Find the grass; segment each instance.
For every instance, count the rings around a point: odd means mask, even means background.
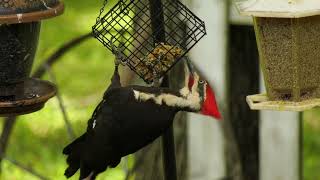
[[[307,180],[313,180],[320,179],[320,172],[319,174],[320,166],[320,109],[316,109],[309,111],[304,114],[304,154],[303,152],[304,160],[304,179]]]

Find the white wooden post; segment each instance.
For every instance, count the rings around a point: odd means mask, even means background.
[[[301,175],[300,168],[300,152],[301,154],[300,147],[300,127],[300,114],[295,112],[285,112],[265,111],[261,111],[260,118],[261,122],[260,126],[260,180],[300,180]],[[262,86],[262,92],[265,92],[263,84]]]
[[[228,9],[226,0],[192,0],[192,2],[188,5],[201,19],[205,21],[208,35],[191,51],[190,56],[191,58],[202,72],[215,90],[217,99],[220,105],[220,109],[223,111],[226,100],[225,88],[226,82],[225,71],[227,40],[227,13]],[[226,174],[224,146],[224,140],[223,133],[220,122],[213,120],[213,119],[193,114],[190,114],[190,120],[188,125],[189,129],[189,176],[189,180],[212,180],[224,178]]]
[[[300,168],[300,121],[299,113],[289,112],[278,112],[262,111],[260,117],[261,121],[260,130],[260,180],[299,180],[301,175]],[[208,33],[208,35],[191,51],[190,56],[192,60],[202,63],[197,63],[198,68],[202,70],[203,73],[213,86],[215,88],[217,97],[221,110],[225,109],[226,96],[225,92],[226,79],[225,75],[226,49],[228,23],[240,25],[247,25],[252,23],[251,19],[238,16],[236,10],[232,4],[231,9],[230,19],[227,23],[227,0],[192,0],[192,3],[188,5],[191,9],[205,21]],[[189,154],[190,180],[203,180],[223,178],[226,175],[224,149],[224,137],[219,123],[203,117],[194,114],[190,114],[189,129]]]

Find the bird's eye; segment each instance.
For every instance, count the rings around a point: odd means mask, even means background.
[[[203,80],[199,80],[200,85],[201,84],[204,84],[206,82]]]

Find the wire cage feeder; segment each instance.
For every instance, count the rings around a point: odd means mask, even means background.
[[[206,31],[204,22],[194,14],[184,5],[178,1],[174,0],[162,0],[161,7],[156,7],[158,11],[151,11],[151,3],[138,0],[121,0],[109,11],[104,14],[105,6],[101,9],[100,14],[93,28],[94,37],[98,39],[102,44],[110,50],[147,83],[151,83],[156,79],[163,77],[178,61],[182,59],[186,54],[202,37],[206,35]],[[162,38],[156,37],[162,32]],[[154,22],[155,18],[160,23]]]

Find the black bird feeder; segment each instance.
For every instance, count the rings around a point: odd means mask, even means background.
[[[205,23],[194,14],[184,5],[177,0],[151,0],[146,2],[138,0],[120,0],[110,11],[104,14],[105,6],[101,9],[101,12],[93,28],[93,34],[101,43],[119,57],[128,66],[147,83],[151,83],[156,79],[163,77],[202,37],[206,35]],[[160,6],[153,6],[152,3],[160,1]]]
[[[52,83],[32,78],[29,78],[38,43],[38,39],[40,30],[40,21],[43,19],[50,18],[62,14],[64,9],[63,3],[62,3],[57,0],[0,0],[0,116],[20,115],[30,113],[41,109],[46,101],[55,95],[56,89]]]

